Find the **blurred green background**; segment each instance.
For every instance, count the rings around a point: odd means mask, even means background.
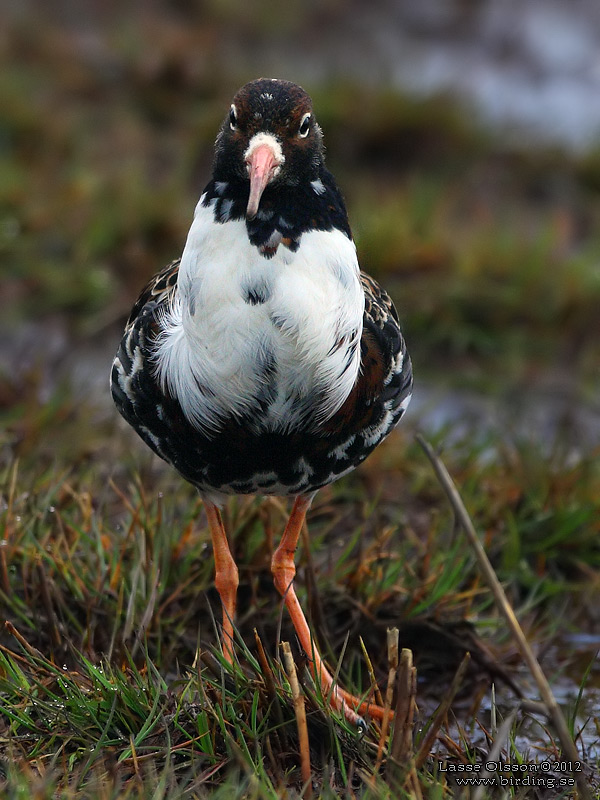
[[[47,397],[62,380],[103,404],[110,360],[130,306],[148,277],[181,252],[195,202],[210,174],[213,138],[233,91],[259,74],[299,81],[312,95],[328,148],[328,162],[346,197],[362,265],[388,288],[398,305],[418,380],[410,419],[428,429],[472,421],[475,428],[505,429],[549,439],[567,432],[570,446],[593,445],[600,431],[596,388],[600,358],[600,124],[584,91],[598,88],[584,69],[595,40],[571,41],[580,23],[551,5],[533,2],[526,10],[509,3],[502,13],[494,3],[429,2],[321,3],[162,2],[4,3],[0,40],[0,249],[3,307],[0,332],[3,386],[0,401],[5,409],[33,390]],[[569,48],[580,55],[574,82],[565,61]]]

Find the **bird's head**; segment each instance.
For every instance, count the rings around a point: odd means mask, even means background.
[[[253,219],[257,214],[262,196],[267,187],[281,185],[294,186],[317,179],[323,162],[322,133],[315,119],[310,98],[303,89],[291,82],[274,79],[259,79],[246,84],[236,93],[216,139],[214,176],[219,180],[244,182],[248,184],[247,219]]]

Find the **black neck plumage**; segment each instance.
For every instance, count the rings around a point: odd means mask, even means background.
[[[342,231],[348,238],[352,238],[344,202],[333,176],[323,167],[318,180],[295,185],[277,184],[267,186],[262,196],[258,214],[252,220],[246,220],[246,228],[250,242],[265,256],[272,255],[272,244],[277,240],[282,241],[293,251],[297,249],[303,233],[313,230],[326,231],[336,229]],[[203,197],[203,205],[207,207],[213,204],[215,222],[221,223],[244,218],[249,195],[249,182],[236,179],[227,181],[213,178],[206,187]]]

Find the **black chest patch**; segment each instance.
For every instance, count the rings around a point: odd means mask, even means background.
[[[311,230],[340,230],[350,239],[351,233],[343,200],[332,176],[324,168],[320,176],[317,190],[311,183],[289,186],[284,184],[267,186],[263,194],[259,211],[253,219],[245,221],[249,240],[266,259],[272,258],[281,244],[293,252],[298,249],[302,234]],[[223,225],[231,220],[244,218],[248,200],[249,182],[217,180],[212,180],[205,189],[203,203],[206,208],[212,204],[215,221]]]
[[[262,289],[264,287],[258,287],[254,286],[245,291],[243,296],[246,303],[253,305],[259,305],[263,304],[267,301],[268,297]]]
[[[266,303],[270,298],[272,293],[272,289],[268,281],[263,279],[259,279],[248,283],[242,286],[242,295],[245,302],[251,305],[260,305]]]

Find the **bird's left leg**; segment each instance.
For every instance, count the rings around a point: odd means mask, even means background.
[[[350,723],[357,725],[361,722],[359,714],[368,714],[379,719],[383,718],[383,708],[357,698],[334,684],[333,677],[325,666],[317,649],[304,614],[296,595],[293,584],[295,573],[294,557],[302,526],[314,495],[299,495],[296,499],[288,522],[279,546],[273,555],[271,566],[275,584],[283,599],[288,610],[301,645],[309,660],[312,674],[320,683],[324,696],[329,695],[331,704],[342,711]]]
[[[222,643],[223,653],[229,664],[233,663],[233,622],[235,614],[237,589],[239,584],[238,569],[231,552],[219,509],[216,505],[204,498],[203,500],[211,535],[214,554],[215,568],[215,586],[221,598],[223,614],[222,627]]]

